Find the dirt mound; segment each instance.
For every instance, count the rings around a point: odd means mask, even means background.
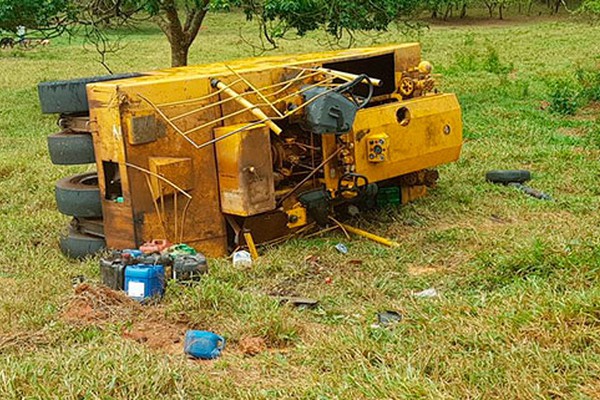
[[[172,354],[183,354],[183,340],[187,326],[180,323],[176,324],[166,321],[162,308],[149,306],[145,307],[130,298],[123,291],[116,291],[104,286],[96,286],[86,283],[75,286],[74,296],[68,301],[61,314],[62,321],[76,325],[89,325],[100,326],[111,323],[127,323],[127,327],[122,329],[122,337],[135,341],[155,350]]]
[[[75,291],[74,295],[62,311],[61,316],[64,321],[74,324],[95,325],[109,322],[124,321],[128,320],[132,318],[143,311],[141,305],[128,297],[124,292],[115,291],[103,286],[93,286],[87,283],[83,283],[75,287]]]

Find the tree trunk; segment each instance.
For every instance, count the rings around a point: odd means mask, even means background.
[[[176,67],[187,66],[188,62],[189,48],[190,46],[183,42],[176,41],[170,43],[171,49],[171,66]]]
[[[175,0],[163,0],[160,7],[161,13],[156,17],[156,22],[168,39],[171,47],[171,65],[174,67],[186,66],[188,62],[189,49],[196,38],[208,9],[209,0],[205,0],[193,7],[186,8],[186,15],[184,23],[179,19],[179,11]]]
[[[460,16],[461,19],[465,18],[467,14],[467,3],[463,1]]]
[[[452,6],[451,4],[447,6],[443,19],[445,21],[447,21],[450,16],[451,16],[452,12]]]
[[[499,19],[502,20],[503,20],[503,8],[504,8],[503,4],[500,4],[499,9]]]
[[[561,2],[560,0],[556,0],[555,3],[554,14],[558,14],[560,8]]]

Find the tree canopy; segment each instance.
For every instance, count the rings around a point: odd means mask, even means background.
[[[288,32],[292,31],[299,36],[313,30],[321,29],[338,38],[346,32],[361,30],[385,30],[391,22],[410,19],[418,7],[419,0],[289,0],[0,0],[0,29],[14,32],[17,26],[21,25],[50,34],[50,32],[61,33],[71,27],[84,26],[95,35],[112,26],[138,22],[143,19],[150,20],[157,24],[165,34],[171,46],[172,66],[186,65],[190,47],[196,38],[206,15],[211,10],[221,10],[242,9],[249,20],[258,21],[264,36],[273,45]]]

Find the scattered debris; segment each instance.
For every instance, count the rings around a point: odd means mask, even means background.
[[[388,326],[393,325],[401,321],[403,317],[399,312],[393,311],[388,310],[388,311],[381,312],[377,314],[378,323],[370,326],[373,328],[379,328]]]
[[[335,249],[342,254],[348,254],[348,250],[347,245],[346,247],[343,243],[339,243],[335,245]]]
[[[424,290],[413,294],[414,297],[423,298],[429,298],[438,297],[438,293],[436,289],[434,288],[429,288]]]
[[[328,284],[332,284],[333,282],[333,281],[332,277],[326,277],[325,279],[325,283]]]
[[[284,304],[288,303],[294,306],[301,308],[313,308],[317,306],[319,302],[318,301],[318,300],[308,298],[298,297],[280,297],[279,300],[280,300],[280,304]]]
[[[520,183],[510,183],[507,185],[518,189],[528,195],[541,200],[551,201],[552,197],[546,193],[542,192]]]
[[[348,261],[348,264],[353,265],[362,265],[363,263],[363,261],[359,259],[353,259]]]
[[[247,337],[240,340],[239,344],[239,348],[242,353],[249,356],[255,356],[267,350],[267,346],[265,340],[260,337]]]
[[[166,249],[166,253],[173,257],[180,255],[194,255],[198,252],[195,249],[190,246],[186,244],[176,244]]]
[[[86,279],[84,275],[78,275],[71,278],[71,280],[72,286],[75,287],[80,284],[84,283]]]
[[[225,340],[223,337],[212,332],[206,331],[188,330],[185,335],[184,352],[194,358],[207,360],[214,359],[220,356],[225,346]]]
[[[239,267],[246,268],[251,267],[253,262],[251,254],[248,251],[242,250],[233,253],[233,264],[235,267]]]
[[[208,266],[207,261],[204,255],[199,253],[194,255],[182,255],[176,258],[173,263],[173,278],[177,281],[182,282],[199,281],[202,275],[208,272]]]
[[[164,239],[154,239],[153,241],[147,242],[140,246],[140,250],[145,254],[161,253],[173,245],[168,240]]]
[[[496,184],[501,184],[519,189],[526,194],[538,199],[549,201],[553,199],[547,194],[523,184],[531,179],[531,173],[526,170],[491,170],[486,173],[486,180]]]
[[[163,297],[165,290],[165,269],[163,265],[139,264],[125,267],[124,285],[124,289],[128,296],[140,302],[146,301],[150,299]]]

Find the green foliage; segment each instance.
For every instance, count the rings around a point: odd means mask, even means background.
[[[505,75],[514,69],[514,64],[503,62],[497,50],[492,44],[488,43],[485,51],[482,51],[476,42],[474,34],[470,33],[465,38],[463,42],[463,46],[458,50],[455,56],[455,67],[464,72],[484,71],[499,75]]]
[[[586,17],[592,20],[596,20],[600,19],[600,0],[584,0],[581,5],[577,11],[579,15]]]
[[[419,4],[419,0],[376,0],[367,2],[359,0],[269,0],[258,1],[252,0],[213,0],[212,4],[213,8],[229,10],[233,7],[238,7],[242,9],[249,20],[257,20],[266,28],[264,33],[273,38],[279,38],[284,36],[286,32],[292,30],[301,36],[310,31],[322,29],[334,37],[341,37],[343,33],[361,30],[378,31],[386,30],[391,23],[412,17],[417,10]]]
[[[596,70],[586,70],[579,67],[571,76],[563,77],[549,81],[548,83],[549,91],[550,110],[559,114],[568,115],[574,115],[578,108],[587,104],[593,101],[600,101],[600,71]]]
[[[0,31],[16,32],[17,27],[21,25],[31,28],[38,29],[52,29],[60,20],[68,20],[72,15],[74,8],[74,3],[70,0],[0,0]]]
[[[483,66],[486,71],[499,75],[506,74],[512,70],[513,70],[514,66],[512,63],[504,64],[501,60],[497,50],[493,46],[489,45],[487,47],[487,54],[484,60]]]
[[[574,115],[579,105],[578,102],[578,98],[579,92],[577,87],[573,80],[561,78],[550,82],[549,84],[550,92],[549,91],[550,111],[565,115]]]
[[[580,68],[575,71],[575,75],[577,80],[581,86],[580,96],[584,98],[588,101],[600,101],[600,71],[596,70],[587,70]]]

